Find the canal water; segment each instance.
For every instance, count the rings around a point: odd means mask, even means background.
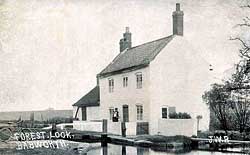
[[[239,155],[239,153],[214,152],[197,150],[193,150],[189,152],[180,152],[176,153],[172,152],[163,152],[155,151],[151,149],[147,148],[134,147],[126,146],[115,145],[109,144],[108,147],[102,147],[94,149],[91,150],[86,153],[82,154],[85,155],[173,155],[177,154],[186,155],[235,155]],[[237,149],[236,149],[237,151],[239,150]]]
[[[17,150],[14,148],[6,148],[0,147],[0,155],[173,155],[177,154],[186,155],[234,155],[239,155],[240,153],[219,152],[215,152],[198,150],[194,150],[187,152],[176,152],[167,151],[169,152],[163,151],[157,151],[152,149],[146,148],[127,146],[116,145],[110,144],[109,143],[107,147],[101,147],[100,143],[89,143],[71,142],[67,141],[68,143],[67,147],[59,149],[43,148],[37,148],[25,150]],[[241,148],[232,149],[227,151],[241,151]]]

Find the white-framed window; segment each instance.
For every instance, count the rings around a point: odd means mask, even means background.
[[[140,120],[138,121],[143,120],[143,106],[141,105],[136,105],[137,115],[137,120]]]
[[[169,112],[167,111],[169,111],[167,106],[163,106],[165,107],[162,107],[162,118],[167,119],[168,117]]]
[[[136,87],[137,89],[141,89],[142,87],[142,82],[143,80],[142,73],[136,73]]]
[[[128,85],[128,77],[123,77],[123,87],[127,87]]]
[[[109,110],[109,119],[112,120],[114,112],[114,107],[110,107]]]
[[[165,105],[161,107],[161,115],[163,116],[160,116],[164,119],[168,119],[172,117],[170,115],[175,113],[176,111],[176,107],[172,106],[169,106]]]
[[[110,93],[114,91],[114,79],[108,79],[109,91]]]

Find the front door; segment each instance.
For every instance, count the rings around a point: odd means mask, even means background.
[[[128,105],[123,105],[123,122],[129,122],[129,112]]]
[[[87,119],[87,111],[86,107],[82,107],[82,121],[86,121]]]

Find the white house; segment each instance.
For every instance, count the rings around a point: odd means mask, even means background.
[[[176,9],[173,13],[173,34],[169,36],[148,42],[138,46],[132,47],[132,39],[128,26],[120,42],[120,52],[109,65],[100,72],[97,76],[97,86],[74,105],[74,114],[77,119],[91,121],[104,119],[108,119],[108,132],[114,131],[114,128],[120,129],[120,122],[126,122],[127,134],[138,134],[143,133],[154,134],[177,135],[175,134],[191,135],[196,134],[197,126],[197,122],[196,117],[201,114],[202,118],[199,122],[199,130],[208,130],[209,124],[209,110],[202,99],[202,95],[209,87],[211,78],[210,74],[209,65],[199,54],[200,51],[196,51],[192,44],[187,41],[183,32],[183,19],[184,13],[180,9],[180,4],[176,4]],[[179,120],[173,119],[169,119],[169,114],[176,112],[185,112],[191,115],[192,119],[183,119]],[[118,108],[120,116],[119,122],[113,122],[112,119],[114,108]]]

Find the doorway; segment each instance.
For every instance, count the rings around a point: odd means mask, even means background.
[[[123,122],[129,122],[129,109],[128,105],[123,105]]]
[[[87,108],[86,107],[82,107],[81,111],[82,109],[82,121],[86,121],[87,119]]]

